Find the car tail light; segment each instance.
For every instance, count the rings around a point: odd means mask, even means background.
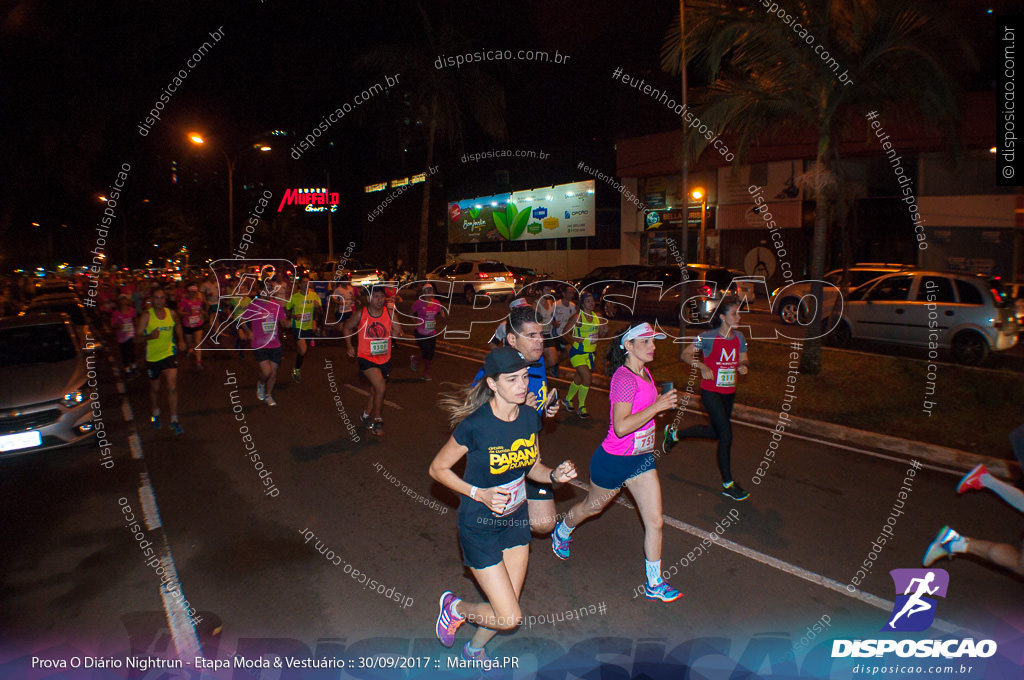
[[[700,287],[701,294],[706,297],[711,297],[712,295],[712,290],[710,286],[705,286]]]
[[[484,279],[488,278],[488,274],[484,272],[478,272],[478,278],[483,279]]]

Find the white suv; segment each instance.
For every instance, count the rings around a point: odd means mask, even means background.
[[[874,340],[906,345],[928,347],[932,341],[941,349],[951,349],[956,362],[969,365],[980,364],[992,350],[998,351],[1012,348],[1016,343],[1019,328],[1013,304],[1007,299],[998,280],[976,275],[937,271],[911,270],[883,276],[858,288],[846,299],[841,318],[829,338],[836,346],[844,346],[852,339]]]

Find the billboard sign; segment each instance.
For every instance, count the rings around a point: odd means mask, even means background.
[[[584,181],[461,200],[448,204],[449,243],[473,243],[504,240],[520,241],[595,235],[595,180]]]

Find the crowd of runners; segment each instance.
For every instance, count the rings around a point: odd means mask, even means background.
[[[545,281],[532,296],[515,297],[490,341],[493,347],[472,382],[441,395],[440,405],[448,413],[453,432],[430,463],[428,475],[460,496],[457,524],[462,557],[487,600],[469,602],[446,590],[440,597],[435,632],[442,645],[453,646],[457,629],[467,621],[477,628],[462,650],[464,660],[489,665],[484,647],[499,631],[515,629],[522,621],[519,599],[526,576],[531,540],[549,536],[554,555],[569,561],[575,530],[596,517],[626,488],[635,500],[643,526],[644,594],[651,601],[671,603],[684,596],[665,580],[662,568],[662,493],[656,461],[685,438],[715,439],[723,496],[739,503],[750,496],[731,476],[731,414],[737,385],[750,369],[747,343],[742,333],[738,299],[727,296],[719,305],[709,325],[679,356],[701,374],[701,399],[711,423],[680,430],[667,425],[658,437],[655,416],[680,407],[673,383],[657,381],[648,368],[664,335],[644,322],[610,332],[608,322],[595,312],[595,298],[585,293],[577,302],[571,285],[560,289]],[[258,400],[275,407],[274,389],[282,363],[291,366],[291,381],[301,384],[303,362],[320,337],[340,336],[370,392],[360,420],[369,435],[384,436],[382,407],[391,372],[394,338],[409,337],[418,345],[410,360],[410,370],[428,382],[447,311],[429,282],[409,289],[416,296],[395,315],[400,299],[393,284],[357,289],[344,279],[311,286],[307,276],[261,271],[248,278],[240,270],[220,279],[167,282],[113,277],[102,282],[96,297],[99,324],[116,340],[126,377],[134,377],[142,360],[149,380],[153,428],[161,428],[161,390],[166,391],[170,431],[180,435],[177,384],[180,365],[203,371],[203,347],[229,348],[255,364]],[[587,495],[558,520],[553,489],[584,472],[570,459],[548,467],[540,457],[542,419],[556,417],[562,409],[582,419],[592,417],[586,404],[601,346],[608,348],[603,367],[610,378],[608,428],[586,465]],[[971,553],[1020,574],[1024,572],[1024,549],[968,538],[945,526],[925,552],[924,566],[959,553]],[[1024,494],[978,467],[962,480],[957,492],[986,487],[1023,512]],[[566,361],[573,375],[566,396],[560,400],[550,381]],[[1024,427],[1015,432],[1014,448],[1024,458]],[[462,477],[453,469],[466,458]]]

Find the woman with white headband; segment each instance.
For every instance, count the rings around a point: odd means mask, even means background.
[[[671,389],[659,395],[653,378],[645,366],[654,359],[654,340],[667,337],[662,333],[657,333],[647,322],[627,329],[618,344],[613,344],[608,357],[609,370],[613,371],[610,387],[610,423],[607,435],[592,457],[590,465],[590,484],[587,497],[573,507],[556,527],[552,535],[552,548],[556,556],[563,560],[570,558],[571,533],[583,521],[602,512],[624,486],[629,489],[638,506],[645,529],[644,549],[646,578],[645,593],[649,600],[673,602],[683,595],[663,580],[661,568],[662,534],[662,494],[655,466],[654,454],[656,433],[655,415],[676,408],[676,389]]]

